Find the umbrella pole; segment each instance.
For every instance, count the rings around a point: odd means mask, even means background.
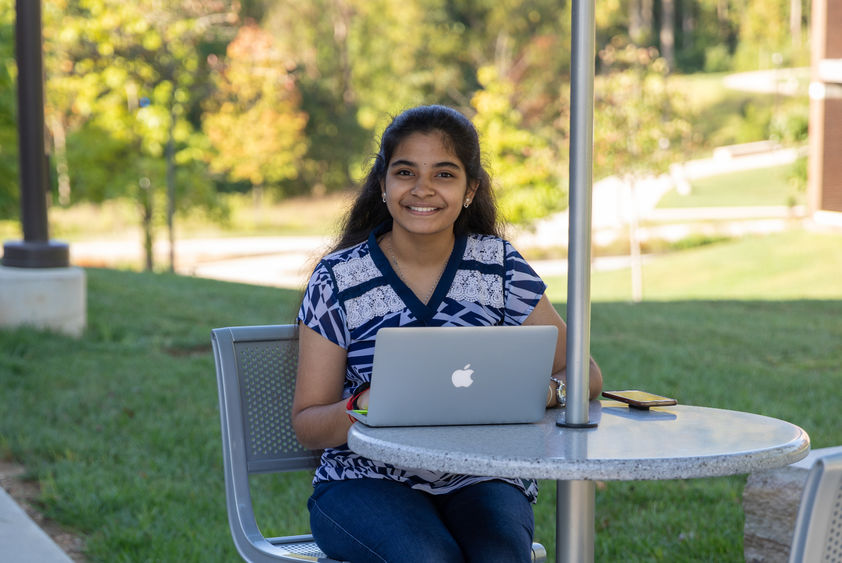
[[[595,32],[595,17],[593,0],[574,0],[572,8],[571,117],[568,279],[567,314],[567,407],[557,423],[573,432],[588,432],[584,428],[592,427],[588,414],[590,353],[590,286],[593,143]],[[557,481],[556,562],[577,562],[592,563],[594,559],[595,488],[593,481]]]

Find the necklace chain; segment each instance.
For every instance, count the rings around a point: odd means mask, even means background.
[[[389,252],[395,271],[398,276],[407,286],[409,285],[403,274],[395,252],[394,246],[392,243],[391,237],[389,237]],[[448,260],[445,260],[439,271],[437,278],[422,301],[425,305],[428,303],[440,281],[446,267]]]

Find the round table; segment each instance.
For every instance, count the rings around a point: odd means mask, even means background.
[[[588,502],[580,502],[583,495],[593,494],[593,488],[583,490],[575,484],[582,481],[605,480],[652,480],[720,476],[744,473],[788,465],[805,457],[809,451],[809,437],[803,429],[782,420],[744,412],[684,405],[637,410],[615,401],[592,401],[589,406],[589,421],[599,423],[596,428],[574,429],[557,426],[556,421],[563,411],[551,408],[540,422],[532,424],[372,428],[356,422],[348,432],[348,447],[361,455],[402,467],[467,474],[556,480],[558,488],[557,503],[557,543],[574,539],[581,534],[577,523],[593,516],[576,512]]]

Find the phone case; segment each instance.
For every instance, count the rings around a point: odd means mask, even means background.
[[[675,399],[658,395],[644,391],[638,390],[624,390],[620,391],[603,391],[602,396],[623,402],[634,408],[648,409],[653,406],[670,406],[678,403]]]

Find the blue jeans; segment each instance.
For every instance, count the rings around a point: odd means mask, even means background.
[[[368,562],[398,562],[441,563],[473,561],[487,563],[531,562],[531,546],[534,530],[534,515],[529,501],[516,487],[500,481],[481,482],[444,495],[433,495],[411,488],[407,485],[383,479],[350,479],[317,484],[308,504],[312,532],[319,547],[331,558],[359,563]]]

